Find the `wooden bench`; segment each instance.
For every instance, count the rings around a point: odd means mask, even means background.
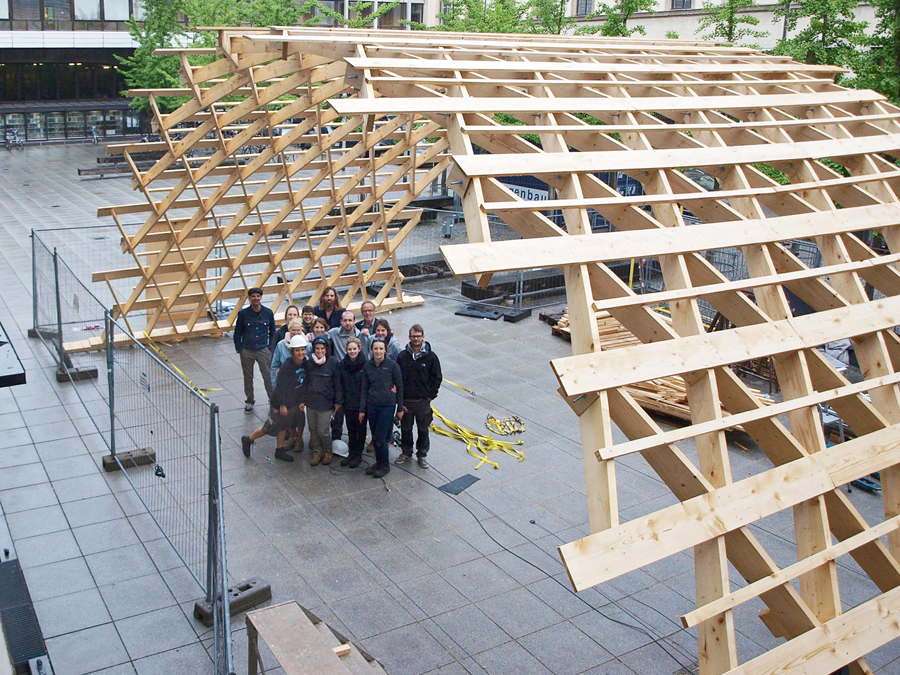
[[[248,674],[266,673],[260,653],[258,641],[260,636],[273,654],[286,675],[385,675],[385,671],[379,662],[365,652],[350,644],[348,640],[328,627],[326,623],[303,608],[295,600],[246,613],[248,643]]]

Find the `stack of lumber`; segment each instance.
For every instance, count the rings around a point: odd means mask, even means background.
[[[687,402],[686,388],[683,379],[677,375],[640,383],[625,388],[631,395],[645,410],[684,420],[690,422],[690,412]],[[603,351],[636,345],[642,343],[606,311],[596,313],[601,348]],[[568,314],[566,311],[552,328],[552,333],[571,342]],[[774,402],[756,389],[752,389],[756,396],[767,406]],[[663,321],[669,321],[668,317],[662,316]],[[728,412],[723,409],[723,414],[727,416]]]

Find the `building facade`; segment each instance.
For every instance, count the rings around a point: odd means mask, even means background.
[[[672,32],[682,39],[702,39],[698,27],[703,11],[703,0],[656,0],[657,8],[654,13],[637,13],[629,22],[629,26],[643,25],[648,38],[663,38]],[[772,0],[758,0],[758,6],[747,12],[759,19],[759,24],[754,30],[765,31],[769,35],[754,41],[763,49],[772,49],[783,37],[790,37],[790,33],[785,33],[784,20],[774,15],[774,9],[778,4]],[[603,23],[601,21],[585,21],[585,17],[591,14],[600,3],[596,0],[571,0],[570,10],[581,24]],[[867,21],[871,30],[875,24],[875,9],[867,2],[859,2],[855,12],[857,21]]]
[[[116,55],[131,55],[136,45],[128,31],[128,20],[132,15],[139,20],[144,16],[141,0],[0,0],[0,140],[12,134],[29,143],[112,138],[141,133],[141,118],[121,94],[127,85],[116,69]],[[438,23],[440,0],[406,0],[380,18],[376,28],[400,28],[406,19],[432,26]],[[353,13],[355,2],[350,2],[346,8],[343,0],[324,0],[339,14]]]

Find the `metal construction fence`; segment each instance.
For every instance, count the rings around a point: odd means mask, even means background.
[[[229,675],[233,671],[228,584],[224,529],[218,409],[120,323],[65,262],[57,249],[48,246],[39,232],[32,232],[34,312],[34,335],[42,340],[58,364],[58,380],[70,382],[110,453],[109,463],[124,473],[140,500],[193,577],[204,590],[213,621],[213,655],[216,675]]]

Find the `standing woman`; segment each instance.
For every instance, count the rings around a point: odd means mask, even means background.
[[[310,435],[309,445],[313,453],[310,463],[314,467],[320,463],[328,465],[332,460],[331,417],[340,409],[343,401],[338,364],[336,360],[327,356],[327,341],[325,337],[317,337],[313,342],[313,353],[307,365],[307,418]]]
[[[274,351],[279,343],[288,337],[288,331],[290,322],[294,319],[300,319],[300,313],[299,308],[295,305],[289,305],[285,311],[285,322],[281,327],[277,329],[271,345],[270,346],[274,355]]]
[[[373,359],[366,362],[363,371],[363,386],[361,400],[361,410],[358,415],[358,419],[361,423],[367,416],[375,448],[376,464],[366,469],[366,474],[381,478],[390,472],[388,449],[394,415],[402,419],[403,386],[401,372],[397,362],[385,359],[386,345],[384,340],[376,338],[372,344]]]
[[[359,418],[365,416],[360,414],[364,409],[362,405],[362,394],[364,383],[364,369],[366,358],[361,349],[361,340],[356,337],[349,337],[346,342],[346,354],[341,363],[340,373],[344,404],[346,422],[348,431],[348,442],[349,452],[348,457],[341,460],[340,465],[352,468],[357,468],[361,462],[366,434],[365,422]]]
[[[394,337],[389,324],[386,319],[377,319],[374,323],[374,334],[370,336],[367,341],[367,349],[366,356],[370,361],[372,358],[372,345],[375,340],[380,340],[384,341],[386,348],[385,358],[392,361],[396,361],[399,354],[403,348],[400,344]]]

